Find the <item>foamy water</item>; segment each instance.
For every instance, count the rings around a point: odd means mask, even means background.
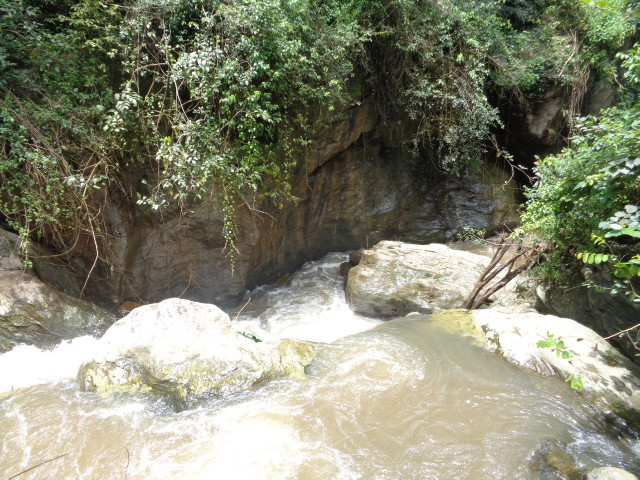
[[[98,349],[98,339],[88,336],[82,336],[69,341],[64,341],[53,350],[42,350],[34,346],[20,345],[5,354],[0,355],[0,393],[29,386],[47,383],[53,383],[66,379],[75,378],[81,364],[87,360]]]
[[[343,337],[367,330],[381,323],[381,321],[356,314],[351,310],[344,299],[343,278],[339,270],[339,264],[348,260],[348,255],[343,253],[330,253],[320,261],[307,263],[283,286],[277,287],[268,286],[257,288],[246,295],[239,312],[230,312],[230,317],[235,320],[239,329],[255,332],[258,336],[266,338],[293,338],[318,342],[331,342]]]

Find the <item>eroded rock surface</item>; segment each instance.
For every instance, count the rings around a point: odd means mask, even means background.
[[[580,272],[575,274],[568,285],[563,288],[555,286],[539,286],[536,291],[538,298],[537,309],[544,313],[571,318],[591,328],[603,336],[607,337],[632,327],[640,322],[640,304],[633,302],[623,295],[613,296],[609,293],[614,286],[614,278],[603,270],[600,266],[592,265],[585,265]],[[635,355],[638,351],[633,341],[633,336],[621,335],[611,339],[612,343],[636,363],[640,365],[640,358]],[[593,287],[586,287],[584,283],[590,283]]]
[[[411,312],[430,313],[442,309],[460,308],[464,306],[475,283],[489,261],[488,257],[453,249],[441,244],[417,245],[391,241],[382,241],[370,249],[357,253],[360,257],[359,263],[348,271],[346,287],[346,297],[352,309],[362,315],[389,317],[405,315]]]
[[[567,103],[566,91],[559,85],[546,92],[542,100],[537,103],[527,115],[527,130],[528,134],[539,141],[544,144],[551,144],[557,141],[557,136],[560,132],[563,126],[564,116],[563,111],[566,107]]]
[[[467,226],[492,232],[504,225],[517,225],[520,199],[508,173],[489,165],[481,172],[474,171],[464,176],[446,176],[434,171],[418,173],[411,165],[410,154],[401,147],[401,138],[390,138],[370,98],[366,99],[359,104],[338,113],[332,124],[318,132],[313,140],[313,146],[290,176],[291,194],[298,199],[280,209],[250,192],[237,204],[233,214],[236,224],[235,267],[232,273],[222,234],[224,222],[217,194],[213,191],[211,198],[181,215],[167,211],[161,215],[148,212],[118,196],[108,197],[103,210],[112,247],[111,264],[94,276],[108,280],[90,283],[88,290],[96,301],[115,306],[128,299],[146,304],[177,296],[228,308],[237,304],[247,290],[273,281],[310,260],[317,259],[329,252],[365,248],[387,238],[422,243],[450,241]],[[86,273],[93,263],[93,256],[85,253],[84,268],[81,259],[75,258],[77,270]]]
[[[111,394],[145,394],[162,399],[178,411],[196,406],[208,399],[248,389],[260,382],[286,375],[291,376],[303,376],[305,366],[311,363],[315,354],[315,347],[313,343],[294,340],[273,341],[257,343],[234,330],[227,315],[215,306],[178,299],[168,299],[160,303],[139,307],[113,325],[101,339],[101,349],[92,360],[80,368],[79,381],[86,390]]]

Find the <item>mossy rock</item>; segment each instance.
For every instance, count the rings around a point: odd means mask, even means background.
[[[160,303],[138,308],[114,325],[101,340],[102,351],[80,368],[78,379],[83,389],[109,395],[141,395],[160,398],[177,411],[193,408],[212,398],[218,398],[252,388],[259,383],[283,376],[298,377],[304,375],[304,368],[314,360],[315,345],[309,342],[287,339],[257,343],[241,335],[233,329],[226,314],[213,305],[199,303],[176,299],[171,299]]]

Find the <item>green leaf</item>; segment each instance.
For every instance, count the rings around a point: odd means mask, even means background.
[[[621,231],[621,235],[627,235],[631,236],[635,238],[640,238],[640,230],[626,228]]]
[[[579,391],[583,390],[583,385],[582,378],[580,375],[570,374],[569,376],[565,378],[565,382],[570,382],[570,387],[575,390]]]

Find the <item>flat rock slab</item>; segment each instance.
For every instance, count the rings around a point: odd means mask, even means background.
[[[248,389],[260,382],[283,376],[299,376],[304,374],[304,368],[314,360],[315,344],[290,339],[264,342],[256,342],[234,331],[228,316],[216,306],[179,299],[169,299],[162,302],[137,308],[113,325],[100,340],[100,348],[93,359],[79,368],[79,381],[85,390],[109,394],[142,394],[161,398],[177,411],[192,408],[209,399]]]
[[[595,332],[571,319],[531,312],[519,313],[504,312],[495,309],[469,310],[458,309],[439,312],[432,316],[430,320],[441,322],[449,328],[472,335],[480,340],[485,347],[501,355],[510,362],[546,375],[556,375],[564,380],[571,375],[582,377],[583,390],[579,392],[605,416],[621,427],[629,426],[637,431],[640,427],[640,368],[612,347]],[[555,339],[562,340],[572,358],[564,358],[551,348],[539,348],[536,343],[547,338],[552,333]]]
[[[489,262],[487,257],[459,250],[455,250],[441,244],[418,245],[392,241],[382,241],[370,249],[362,251],[359,263],[349,270],[346,285],[346,297],[351,308],[356,312],[364,315],[382,317],[395,317],[405,315],[411,312],[431,313],[437,310],[463,307],[467,300],[477,280]]]

